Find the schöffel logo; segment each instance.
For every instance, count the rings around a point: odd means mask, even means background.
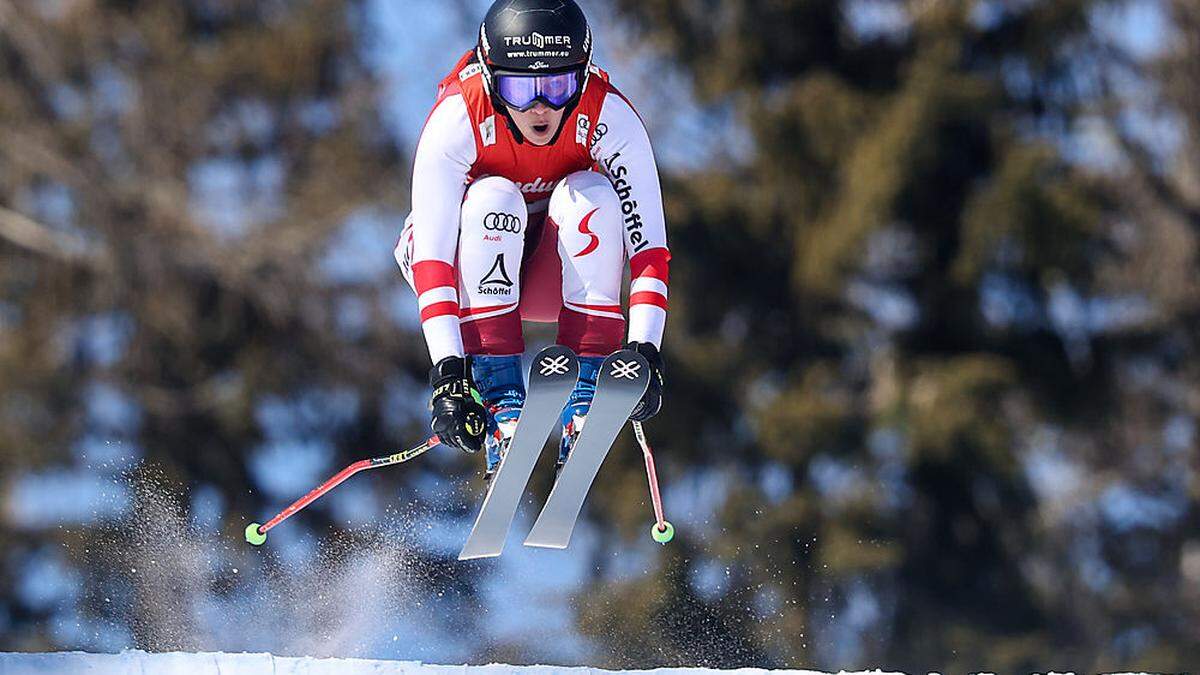
[[[478,291],[482,295],[509,295],[514,284],[505,268],[505,261],[503,253],[497,255],[492,266],[479,283]]]
[[[520,232],[522,228],[521,219],[516,215],[500,212],[492,212],[485,215],[483,219],[483,225],[485,230],[511,233],[516,234]]]
[[[569,35],[544,35],[534,32],[527,36],[505,36],[505,42],[506,46],[531,46],[541,49],[548,45],[552,45],[571,46],[571,39]]]
[[[628,167],[620,159],[622,152],[618,151],[603,161],[613,187],[620,201],[628,242],[632,246],[632,250],[635,254],[650,245],[650,241],[642,232],[643,223],[638,208],[638,201],[632,198],[633,188],[630,180]]]

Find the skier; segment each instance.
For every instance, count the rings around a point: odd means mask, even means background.
[[[526,396],[520,361],[524,348],[521,320],[558,322],[557,342],[579,354],[581,376],[561,416],[562,436],[558,459],[561,468],[586,420],[602,358],[619,349],[626,329],[620,297],[623,268],[628,257],[631,277],[627,347],[641,353],[652,366],[650,385],[630,417],[638,422],[654,416],[662,405],[662,364],[659,352],[666,316],[669,261],[659,179],[648,136],[635,110],[591,61],[592,37],[585,16],[574,0],[497,0],[486,13],[475,48],[466,52],[439,85],[437,100],[419,139],[413,171],[412,206],[394,254],[404,276],[417,294],[422,327],[432,361],[432,430],[447,444],[472,453],[486,448],[486,478],[490,479],[513,435]]]

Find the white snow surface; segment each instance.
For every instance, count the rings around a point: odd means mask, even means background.
[[[413,661],[296,657],[275,656],[267,653],[153,653],[132,650],[114,654],[93,654],[81,652],[34,653],[0,653],[0,672],[4,675],[124,675],[128,674],[181,675],[414,675],[546,675],[557,673],[576,675],[595,675],[613,673],[652,673],[656,675],[692,675],[708,673],[725,673],[734,675],[829,675],[811,670],[770,670],[751,668],[724,670],[697,668],[663,668],[652,670],[616,671],[585,667],[570,667],[546,665],[520,666],[497,664],[475,666],[467,665],[429,665]],[[892,675],[881,671],[858,671],[854,673],[843,672],[839,675]]]

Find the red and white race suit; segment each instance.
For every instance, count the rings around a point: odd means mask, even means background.
[[[423,331],[432,361],[468,354],[513,354],[525,351],[520,320],[558,321],[558,342],[583,355],[606,355],[619,348],[626,327],[621,308],[621,279],[626,259],[631,267],[628,339],[660,345],[666,316],[669,260],[659,178],[648,135],[630,103],[608,81],[607,74],[593,65],[578,105],[563,120],[563,128],[553,143],[542,147],[516,141],[505,118],[494,109],[473,51],[466,53],[439,86],[439,96],[419,139],[413,172],[412,209],[395,250],[396,261],[418,297]]]

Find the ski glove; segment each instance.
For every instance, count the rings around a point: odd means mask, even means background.
[[[663,373],[663,364],[660,354],[654,344],[647,342],[630,342],[624,348],[635,351],[645,357],[650,366],[650,378],[646,391],[633,410],[630,416],[630,420],[640,422],[647,420],[658,413],[662,405]]]
[[[470,453],[478,452],[482,448],[486,424],[486,412],[481,403],[468,375],[468,367],[463,357],[451,356],[443,359],[434,366],[429,377],[433,392],[431,400],[432,416],[431,428],[438,435],[442,443]]]

